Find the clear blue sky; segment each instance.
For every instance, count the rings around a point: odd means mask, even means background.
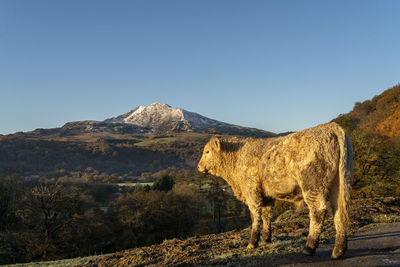
[[[41,128],[58,127],[69,121],[92,119],[101,120],[124,113],[138,105],[146,105],[159,101],[226,122],[278,132],[302,129],[326,122],[351,110],[355,102],[369,99],[400,82],[400,0],[320,1],[185,0],[131,0],[127,1],[73,0],[25,0],[0,0],[0,133],[4,134]]]

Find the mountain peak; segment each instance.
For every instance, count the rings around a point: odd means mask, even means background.
[[[157,102],[155,102],[150,105],[150,107],[154,107],[158,106],[163,107],[172,107],[170,105],[156,101]]]
[[[183,113],[181,109],[175,108],[163,103],[155,102],[148,106],[140,106],[131,111],[126,114],[122,115],[121,119],[125,123],[137,125],[143,127],[153,128],[157,128],[159,125],[171,122],[184,122],[185,118]]]

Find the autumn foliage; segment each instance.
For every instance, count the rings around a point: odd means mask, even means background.
[[[353,143],[355,167],[353,191],[353,197],[371,197],[399,195],[400,191],[400,88],[400,84],[369,100],[362,102],[356,102],[354,109],[350,112],[340,116],[334,120],[342,126],[351,137]]]

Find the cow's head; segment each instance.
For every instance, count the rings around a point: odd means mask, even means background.
[[[208,173],[208,172],[216,176],[217,168],[220,164],[220,160],[221,142],[217,137],[212,137],[209,142],[205,145],[202,156],[198,165],[198,170],[201,172]]]

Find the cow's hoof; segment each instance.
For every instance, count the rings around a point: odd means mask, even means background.
[[[344,252],[338,252],[334,251],[331,256],[331,259],[334,260],[338,260],[343,259],[344,255]]]
[[[331,259],[334,260],[339,260],[343,259],[344,255],[331,255]]]
[[[309,248],[311,247],[306,246],[303,250],[303,253],[308,256],[313,256],[315,253],[315,249]]]
[[[345,245],[341,248],[335,247],[332,253],[331,258],[333,260],[338,260],[343,258],[345,253],[347,249],[347,245]]]

